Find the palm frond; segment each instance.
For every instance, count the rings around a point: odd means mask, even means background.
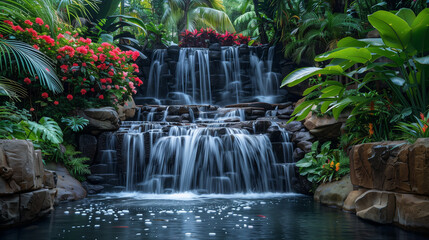
[[[4,73],[15,69],[19,72],[25,72],[34,77],[38,76],[39,80],[42,85],[46,85],[50,90],[56,93],[63,91],[63,87],[61,82],[56,75],[53,66],[52,60],[41,52],[26,43],[14,40],[8,40],[0,39],[0,71]]]
[[[20,101],[19,100],[19,99],[27,96],[27,93],[25,89],[18,83],[2,76],[0,76],[0,96],[6,96],[14,100]]]

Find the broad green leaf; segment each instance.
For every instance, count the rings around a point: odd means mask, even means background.
[[[356,47],[363,47],[367,46],[367,44],[352,37],[346,37],[337,42],[337,47],[339,48]]]
[[[425,65],[429,65],[429,56],[424,56],[426,57],[416,58],[414,59],[415,61],[421,64]]]
[[[338,51],[332,51],[316,56],[315,60],[318,61],[323,61],[334,58],[346,59],[359,63],[365,63],[371,59],[371,54],[367,49],[363,48],[357,48],[352,47],[348,48],[342,49]]]
[[[408,8],[402,8],[395,14],[407,22],[409,26],[411,26],[416,17],[416,16],[412,10]]]
[[[326,112],[330,105],[331,104],[336,101],[329,101],[327,100],[323,102],[321,106],[321,112],[324,113]]]
[[[344,71],[343,70],[340,66],[329,66],[324,68],[312,67],[301,68],[294,71],[289,74],[283,79],[281,87],[283,87],[287,85],[290,87],[294,86],[313,76],[320,74],[342,75]]]
[[[343,87],[335,86],[329,86],[321,90],[323,94],[319,97],[323,98],[326,98],[335,97],[340,95],[344,89]]]
[[[372,26],[373,26],[379,31],[383,41],[387,46],[404,50],[406,49],[411,39],[411,28],[406,21],[390,12],[385,11],[381,10],[374,13],[368,16],[368,19]]]
[[[412,30],[412,34],[411,38],[412,44],[415,49],[420,52],[427,51],[429,50],[429,8],[427,8],[422,11],[421,11],[413,22],[411,26]]]
[[[391,77],[390,80],[391,82],[392,80],[392,83],[398,86],[403,86],[405,82],[405,78],[404,80],[403,78],[394,76],[395,77]]]
[[[322,83],[315,85],[306,89],[303,93],[303,96],[305,96],[312,92],[316,89],[320,87],[322,84]]]

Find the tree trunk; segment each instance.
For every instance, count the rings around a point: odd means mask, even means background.
[[[256,15],[258,19],[258,28],[260,36],[261,43],[264,44],[268,43],[268,38],[264,28],[263,23],[261,20],[261,18],[258,7],[258,0],[253,0],[254,7]]]

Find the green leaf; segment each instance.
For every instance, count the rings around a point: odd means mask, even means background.
[[[367,49],[363,48],[356,48],[351,47],[339,50],[335,50],[316,56],[315,60],[318,61],[323,61],[334,58],[346,59],[349,60],[359,63],[365,63],[370,60],[371,60],[371,54]]]
[[[429,9],[427,8],[422,11],[421,11],[413,22],[411,26],[412,30],[411,38],[412,44],[415,49],[420,52],[428,51],[429,49]]]
[[[415,61],[421,64],[425,65],[429,65],[429,56],[424,56],[426,57],[416,58],[414,59]]]
[[[385,11],[381,10],[376,12],[373,14],[368,16],[368,19],[372,26],[373,26],[379,31],[383,41],[387,46],[404,50],[406,49],[411,39],[411,28],[406,21],[397,16],[392,13]]]
[[[283,79],[281,87],[283,87],[287,85],[290,87],[294,86],[313,76],[320,74],[326,74],[339,75],[343,74],[343,69],[339,66],[329,66],[324,68],[312,67],[301,68],[294,71],[289,74]]]
[[[363,47],[367,46],[367,44],[352,37],[346,37],[337,42],[337,47],[340,48],[355,47],[359,47],[363,48]]]
[[[306,89],[303,93],[303,96],[306,96],[307,95],[322,85],[322,83],[315,85]]]
[[[321,98],[328,98],[338,96],[344,91],[344,89],[343,87],[335,86],[329,86],[321,90],[322,94],[323,93],[320,97]]]
[[[42,140],[48,141],[54,144],[59,144],[63,142],[63,134],[61,129],[55,121],[51,118],[47,117],[44,117],[40,119],[39,123],[28,121],[28,128],[40,139],[44,139]]]
[[[407,22],[409,26],[411,26],[416,17],[415,13],[410,9],[408,8],[402,8],[395,14]]]

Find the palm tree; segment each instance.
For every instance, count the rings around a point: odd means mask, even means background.
[[[166,0],[165,5],[165,12],[162,20],[171,26],[175,26],[179,33],[180,32],[187,30],[191,31],[201,27],[209,27],[221,32],[225,31],[234,32],[235,30],[227,14],[225,13],[225,9],[222,0]]]

